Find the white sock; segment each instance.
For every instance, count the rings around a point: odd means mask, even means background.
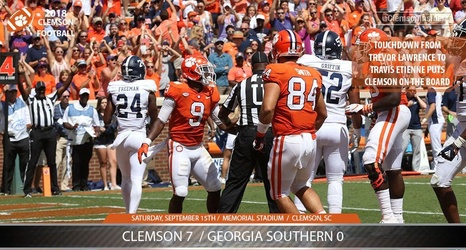
[[[341,181],[330,181],[328,184],[328,189],[327,198],[329,213],[332,214],[341,214],[342,210],[343,190]]]
[[[381,190],[376,192],[376,193],[379,203],[381,210],[383,219],[384,218],[388,218],[392,216],[394,216],[391,205],[389,191],[388,189],[384,189],[386,190]]]
[[[403,217],[403,198],[398,198],[400,199],[392,199],[390,200],[391,204],[391,206],[393,213],[395,217],[400,223],[404,222]]]

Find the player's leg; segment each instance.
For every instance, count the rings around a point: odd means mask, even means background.
[[[206,149],[202,146],[201,146],[193,152],[193,158],[195,154],[198,159],[194,164],[192,171],[193,176],[197,179],[200,184],[205,188],[208,193],[206,204],[208,213],[216,213],[218,209],[220,200],[220,196],[221,184],[218,178],[217,169],[210,155]]]
[[[326,130],[324,129],[327,125],[323,126],[322,126],[320,130],[316,133],[316,153],[314,167],[315,165],[315,171],[312,172],[307,184],[310,188],[315,177],[317,169],[322,159],[323,150],[328,144],[327,145],[329,134],[327,130],[326,133],[319,132],[322,130]],[[297,208],[300,212],[300,213],[304,213],[307,211],[304,205],[298,196],[295,196],[294,201],[294,203]]]
[[[316,141],[312,137],[311,133],[302,133],[301,137],[299,157],[294,166],[298,169],[294,179],[290,187],[291,192],[293,192],[302,202],[306,209],[312,213],[326,213],[323,207],[319,197],[315,191],[308,186],[313,172],[317,171],[316,160]]]
[[[270,190],[271,188],[270,182],[268,176],[268,165],[270,154],[273,144],[273,140],[274,136],[270,127],[266,134],[266,142],[265,147],[264,154],[257,154],[257,151],[251,148],[251,153],[256,159],[256,164],[258,164],[259,168],[262,173],[263,181],[264,188],[267,200],[269,211],[271,213],[278,213],[280,212],[274,199],[273,201]],[[254,140],[255,136],[255,129],[253,135],[251,140]],[[248,144],[252,146],[252,143]]]
[[[348,146],[349,136],[348,131],[345,125],[340,125],[336,124],[325,129],[333,129],[327,133],[331,136],[328,145],[325,146],[323,150],[323,157],[325,162],[328,187],[327,195],[328,211],[332,214],[338,214],[342,212],[343,200],[343,179],[348,160]],[[336,133],[336,131],[340,131],[340,133]]]
[[[188,193],[189,178],[191,173],[191,169],[190,150],[182,145],[172,140],[168,140],[169,156],[169,167],[171,182],[172,184],[173,194],[169,204],[169,213],[182,213],[184,200]]]
[[[278,208],[281,213],[300,213],[289,197],[290,188],[295,178],[298,169],[296,165],[301,152],[301,138],[296,135],[293,136],[279,136],[274,138],[273,145],[270,155],[270,158],[268,164],[268,175],[271,187],[271,196],[276,202]]]
[[[257,130],[247,127],[240,130],[235,141],[234,150],[231,158],[228,176],[226,183],[221,195],[218,213],[236,213],[240,205],[244,192],[249,181],[249,179],[255,164],[255,156],[260,153],[252,149],[252,144]]]
[[[368,138],[366,145],[365,152],[363,156],[364,167],[367,173],[369,179],[378,199],[383,218],[381,222],[390,223],[396,223],[398,222],[394,216],[391,206],[390,200],[389,187],[387,180],[387,176],[380,163],[384,161],[385,156],[389,151],[393,144],[396,136],[401,136],[401,130],[407,128],[409,120],[405,121],[405,118],[400,118],[400,106],[399,106],[388,111],[381,112],[378,117],[376,122]],[[403,109],[402,115],[406,115],[409,119],[409,109],[407,115],[404,108]],[[397,128],[397,133],[395,130]]]
[[[440,156],[436,165],[436,170],[431,179],[431,186],[433,187],[443,213],[445,217],[449,223],[460,223],[460,218],[458,210],[458,206],[455,194],[451,186],[451,183],[455,175],[461,171],[466,164],[466,149],[463,147],[459,150],[458,157],[456,157],[451,161],[447,160]],[[457,127],[453,134],[445,143],[445,145],[449,145],[458,137],[460,133],[465,127],[463,123],[459,123]]]
[[[227,178],[227,176],[229,172],[230,163],[234,146],[235,140],[237,136],[232,134],[228,134],[226,143],[225,148],[223,152],[223,160],[221,172],[221,178],[220,180],[224,185]]]
[[[139,133],[133,132],[130,137],[126,138],[116,150],[119,167],[121,171],[122,177],[121,189],[127,212],[131,214],[136,213],[141,199],[142,191],[142,186],[141,186],[143,175],[146,165],[143,161],[142,165],[138,160],[137,153],[140,146],[146,137],[144,133]]]
[[[389,186],[390,202],[393,214],[399,223],[404,223],[403,214],[403,198],[405,191],[405,186],[403,178],[401,174],[401,165],[404,152],[402,146],[402,138],[396,135],[394,143],[387,155],[382,166],[387,175],[388,182]]]

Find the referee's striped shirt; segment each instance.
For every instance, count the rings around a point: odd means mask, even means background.
[[[240,117],[238,121],[238,126],[256,126],[259,121],[259,112],[262,105],[263,97],[263,87],[262,72],[256,72],[255,74],[239,83],[233,87],[228,97],[223,104],[224,108],[228,109],[229,111],[233,112],[238,105],[240,108]]]
[[[35,94],[31,94],[28,99],[31,117],[32,127],[35,128],[45,128],[54,125],[53,114],[54,116],[54,104],[58,97],[58,92],[54,91],[51,95],[46,95],[44,99],[37,99]]]

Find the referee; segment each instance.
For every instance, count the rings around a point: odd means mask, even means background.
[[[238,121],[238,134],[235,143],[226,184],[221,196],[218,213],[236,213],[240,204],[251,174],[256,165],[259,165],[263,176],[267,177],[267,166],[270,152],[273,140],[273,135],[270,128],[266,135],[266,145],[263,153],[254,150],[253,143],[257,131],[256,126],[258,122],[258,117],[263,98],[263,88],[262,73],[268,63],[267,54],[258,51],[253,55],[251,60],[253,75],[234,86],[219,113],[219,117],[225,125],[229,126],[232,122],[228,116],[239,104],[240,110],[240,117]],[[268,178],[263,178],[263,181],[270,214],[280,212],[275,202],[270,196],[270,184]]]
[[[47,160],[47,164],[50,169],[52,195],[60,195],[60,190],[58,186],[57,176],[56,159],[57,134],[54,125],[54,104],[55,102],[69,86],[77,68],[73,65],[71,75],[68,79],[59,89],[47,96],[45,94],[46,86],[43,81],[36,82],[35,93],[31,93],[28,98],[28,104],[30,109],[32,128],[30,132],[30,157],[26,171],[26,174],[23,191],[26,198],[30,198],[32,190],[31,186],[33,179],[36,166],[41,152],[43,149]]]

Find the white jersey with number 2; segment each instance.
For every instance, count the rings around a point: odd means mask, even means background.
[[[328,60],[323,60],[313,55],[304,55],[296,62],[299,64],[315,68],[322,74],[322,95],[325,101],[328,115],[324,123],[341,123],[346,124],[345,108],[347,104],[347,93],[352,84],[352,62],[338,59]]]
[[[118,81],[110,82],[108,88],[108,93],[111,94],[112,102],[115,106],[116,115],[118,123],[118,134],[128,131],[145,131],[146,120],[148,111],[148,105],[149,95],[157,90],[156,83],[152,80],[138,80],[133,82],[123,81]]]

